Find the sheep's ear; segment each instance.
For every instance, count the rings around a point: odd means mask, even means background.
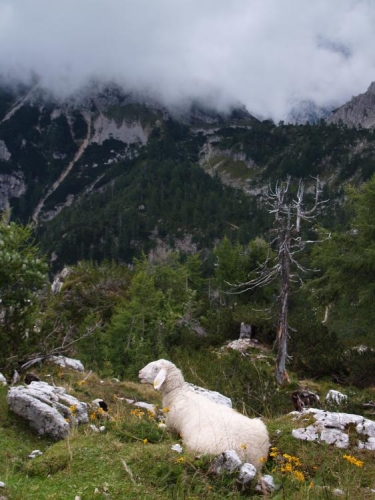
[[[154,380],[153,384],[155,389],[159,391],[166,378],[167,374],[167,370],[164,368],[162,368],[159,372]]]

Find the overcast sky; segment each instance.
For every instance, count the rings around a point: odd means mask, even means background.
[[[177,103],[191,97],[201,97],[222,106],[233,101],[241,101],[254,115],[283,120],[292,106],[300,100],[311,100],[320,106],[339,105],[365,90],[375,78],[375,0],[0,0],[0,72],[25,78],[32,71],[40,75],[44,84],[59,91],[72,91],[84,84],[88,78],[97,77],[121,82],[129,87],[146,88],[161,94],[167,103]]]

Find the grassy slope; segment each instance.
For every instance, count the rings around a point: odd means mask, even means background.
[[[179,441],[159,428],[154,420],[144,410],[134,415],[134,408],[120,398],[128,397],[160,404],[160,395],[150,387],[128,382],[100,381],[96,375],[88,373],[81,374],[69,371],[59,372],[54,368],[45,367],[40,375],[47,380],[47,369],[57,384],[63,386],[81,400],[89,402],[96,397],[101,397],[108,403],[110,419],[104,419],[92,410],[92,422],[106,427],[105,433],[96,433],[87,425],[72,430],[69,439],[55,443],[35,436],[22,421],[9,412],[6,403],[7,388],[0,388],[0,437],[1,441],[0,464],[0,481],[7,483],[4,492],[8,500],[73,500],[77,495],[82,500],[108,498],[112,500],[129,499],[186,499],[203,498],[212,499],[249,497],[256,498],[260,495],[253,490],[242,493],[233,477],[217,478],[208,473],[209,459],[193,457],[187,454],[178,455],[170,446]],[[276,418],[267,418],[273,448],[264,468],[264,473],[272,474],[279,488],[271,497],[275,499],[303,499],[334,498],[332,488],[341,488],[348,499],[373,498],[370,488],[375,488],[375,452],[358,452],[354,446],[349,450],[341,450],[324,444],[300,442],[291,437],[292,428],[308,424],[293,422],[289,415]],[[344,454],[350,454],[364,462],[360,468],[343,458]],[[34,459],[28,458],[28,454],[35,449],[43,450],[43,455]],[[123,460],[128,467],[128,471],[124,468]]]

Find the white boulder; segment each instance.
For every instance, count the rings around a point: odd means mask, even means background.
[[[326,396],[325,401],[326,403],[339,405],[347,401],[348,397],[348,396],[338,391],[334,390],[329,390]]]
[[[313,416],[315,422],[305,427],[297,428],[292,431],[292,436],[298,439],[309,441],[323,441],[329,444],[333,444],[340,448],[347,448],[349,445],[349,429],[354,427],[357,433],[358,441],[358,447],[366,449],[375,449],[375,422],[359,415],[336,412],[332,412],[311,408],[305,409],[301,412],[292,412],[291,414],[296,416],[298,421],[303,421],[308,416]]]
[[[216,391],[212,391],[190,383],[187,383],[188,387],[194,392],[203,396],[219,404],[221,404],[225,406],[232,407],[232,403],[231,399],[227,397]]]
[[[80,423],[88,423],[87,405],[66,393],[64,388],[60,387],[54,387],[44,382],[31,382],[30,385],[11,387],[8,393],[7,399],[10,409],[19,416],[28,420],[30,427],[36,431],[40,436],[47,435],[55,439],[62,439],[68,436],[71,426]]]
[[[257,474],[257,470],[256,469],[252,464],[248,463],[245,463],[241,466],[238,478],[241,483],[245,485],[249,483],[254,479]]]
[[[63,368],[70,368],[80,372],[84,372],[84,367],[81,361],[63,356],[50,356],[47,360],[62,367]]]
[[[213,462],[211,466],[210,471],[218,475],[219,475],[223,472],[227,472],[231,473],[235,471],[241,467],[242,462],[234,450],[229,450],[222,453],[218,456],[216,458]]]

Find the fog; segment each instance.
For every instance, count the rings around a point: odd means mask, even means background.
[[[256,116],[278,120],[285,119],[292,107],[302,101],[311,101],[320,106],[337,106],[347,101],[354,95],[364,92],[375,77],[375,2],[371,0],[105,0],[0,0],[0,66],[2,74],[9,78],[27,79],[35,73],[43,85],[60,94],[74,92],[93,78],[120,83],[125,87],[159,95],[167,105],[175,105],[199,98],[204,102],[222,108],[241,101]]]

